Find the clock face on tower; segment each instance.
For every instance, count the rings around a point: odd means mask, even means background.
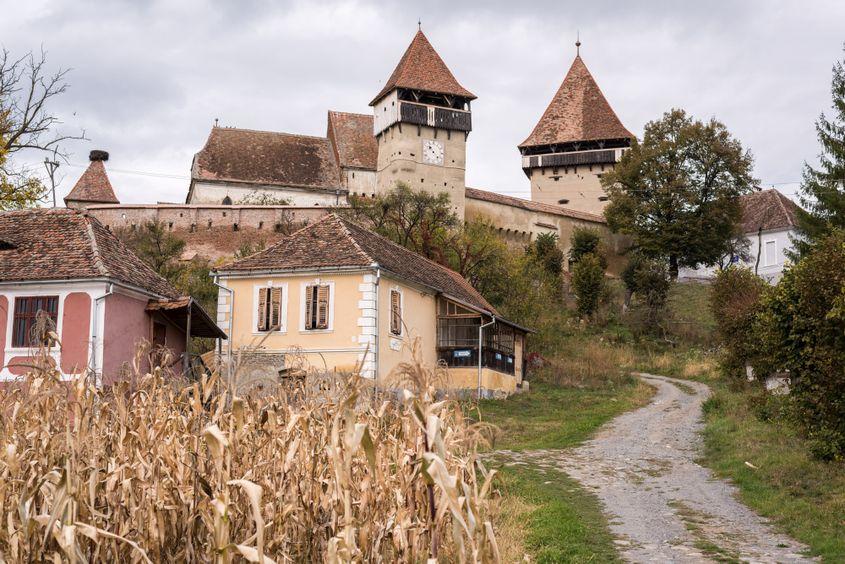
[[[423,140],[423,162],[427,164],[443,165],[444,157],[444,147],[442,142],[434,140]]]

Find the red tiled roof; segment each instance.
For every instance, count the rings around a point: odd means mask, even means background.
[[[760,228],[764,231],[790,229],[797,226],[797,213],[800,207],[794,202],[775,189],[757,191],[742,197],[741,202],[743,210],[742,219],[742,227],[743,233],[757,232]]]
[[[576,57],[560,87],[529,137],[519,145],[520,148],[583,141],[607,140],[634,137],[623,125],[609,104],[580,56]]]
[[[402,279],[430,288],[464,302],[483,311],[496,315],[496,310],[458,273],[425,258],[381,236],[335,214],[329,215],[283,239],[271,247],[236,262],[220,267],[223,272],[312,269],[347,267],[365,268],[378,266]]]
[[[65,203],[72,202],[76,202],[119,203],[112,186],[109,180],[102,160],[92,160],[87,168],[78,180],[71,191],[64,199]]]
[[[344,168],[348,167],[372,170],[376,170],[377,165],[378,149],[377,141],[373,133],[373,123],[374,119],[372,115],[347,113],[343,112],[329,111],[328,116],[327,136],[333,147],[336,159],[340,167]]]
[[[155,295],[169,298],[178,297],[180,293],[125,246],[114,234],[109,231],[95,218],[79,211],[67,209],[29,209],[0,213],[0,239],[9,243],[0,248],[0,281],[37,281],[98,278],[121,282],[141,289]]]
[[[455,95],[475,100],[475,95],[460,85],[421,30],[417,33],[383,88],[369,105],[373,105],[390,91],[396,88],[404,88],[429,92]]]
[[[258,184],[333,190],[340,188],[340,175],[334,153],[327,138],[224,127],[213,127],[203,150],[196,154],[192,171],[192,180],[241,182]]]
[[[562,207],[504,195],[489,191],[467,187],[465,191],[465,197],[472,199],[485,201],[502,205],[515,207],[531,211],[567,217],[580,220],[598,223],[606,223],[606,219],[602,216],[580,211],[568,209]]]

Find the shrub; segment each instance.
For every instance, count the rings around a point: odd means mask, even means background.
[[[574,266],[572,273],[572,288],[575,294],[578,314],[584,317],[590,317],[596,312],[605,287],[604,269],[601,258],[597,255],[590,253],[581,256]]]
[[[663,320],[671,284],[665,262],[635,253],[630,259],[628,264],[622,274],[622,279],[626,287],[629,303],[631,297],[636,298],[638,307],[636,313],[642,333],[655,333],[663,330]]]
[[[607,262],[604,256],[603,247],[600,234],[594,229],[578,227],[574,230],[570,240],[571,246],[569,252],[569,257],[570,265],[574,266],[584,255],[591,254],[599,258],[603,269],[607,269]]]
[[[820,457],[831,459],[845,457],[845,397],[842,392],[845,387],[845,282],[845,231],[840,230],[815,244],[799,263],[787,270],[777,287],[765,293],[757,327],[762,350],[755,358],[755,368],[766,374],[777,369],[789,371],[791,394],[798,421],[814,444],[813,451]]]
[[[720,366],[724,375],[736,379],[743,378],[745,374],[745,367],[751,360],[756,347],[757,336],[753,333],[753,325],[760,308],[761,296],[766,287],[766,283],[749,269],[741,267],[730,267],[719,272],[713,282],[711,294],[711,308],[717,324],[716,335],[721,348]]]

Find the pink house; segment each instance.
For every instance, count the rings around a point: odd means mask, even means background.
[[[63,376],[68,377],[92,370],[105,385],[113,382],[133,361],[137,343],[145,339],[159,352],[170,349],[173,369],[180,372],[185,365],[185,351],[190,336],[221,338],[227,337],[192,298],[184,296],[127,248],[121,241],[94,218],[82,212],[68,209],[32,209],[0,213],[0,380],[13,380],[27,371],[33,352],[45,338],[43,327],[51,328],[60,340],[51,353]],[[149,368],[146,358],[141,369]]]

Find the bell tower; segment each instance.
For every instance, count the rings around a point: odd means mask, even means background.
[[[459,84],[421,30],[419,30],[381,91],[370,103],[374,110],[374,132],[378,146],[376,181],[376,193],[383,194],[393,189],[399,181],[414,190],[448,194],[458,217],[464,218],[466,152],[466,143],[471,127],[470,102],[477,97]]]
[[[576,56],[563,82],[530,135],[519,147],[522,157],[522,167],[531,184],[531,200],[599,215],[603,212],[607,199],[599,180],[603,173],[613,168],[634,137],[623,125],[609,104],[580,56],[580,42],[578,40]]]

